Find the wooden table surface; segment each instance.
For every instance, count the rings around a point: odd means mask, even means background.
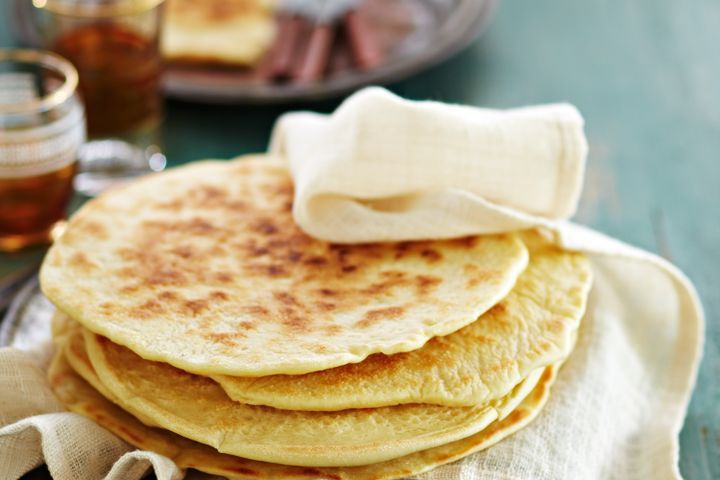
[[[707,336],[704,357],[697,386],[681,436],[680,470],[687,479],[720,480],[720,1],[635,0],[631,1],[506,0],[499,6],[494,21],[483,37],[455,58],[423,74],[391,86],[394,91],[411,98],[425,98],[492,107],[509,107],[565,100],[576,105],[585,116],[590,147],[586,186],[577,220],[626,241],[669,258],[685,271],[697,286],[707,313]],[[168,103],[164,137],[171,166],[202,158],[224,158],[265,149],[272,124],[282,111],[299,107],[329,112],[338,102],[277,107],[212,106],[173,101]],[[13,45],[6,23],[0,29],[0,46]]]

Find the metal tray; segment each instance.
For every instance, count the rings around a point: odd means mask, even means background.
[[[248,73],[206,69],[200,67],[179,69],[169,66],[163,78],[164,90],[168,96],[182,99],[215,103],[250,103],[263,104],[325,99],[342,95],[366,85],[388,84],[408,77],[447,59],[471,43],[482,31],[487,24],[494,10],[496,0],[401,0],[412,5],[422,19],[418,21],[415,29],[393,48],[389,59],[379,67],[365,72],[352,69],[338,71],[325,80],[317,83],[305,85],[254,83],[248,80]]]
[[[18,292],[13,299],[0,325],[0,346],[11,346],[24,350],[30,350],[50,340],[51,336],[50,324],[55,308],[40,290],[37,276],[35,274]]]

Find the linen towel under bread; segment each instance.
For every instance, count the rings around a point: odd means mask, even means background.
[[[591,253],[596,279],[575,351],[560,373],[545,409],[531,425],[487,450],[419,476],[422,480],[471,479],[678,479],[678,435],[695,378],[702,344],[703,316],[693,287],[678,270],[663,260],[582,227],[562,221],[573,214],[581,188],[586,149],[581,118],[572,106],[560,105],[501,112],[427,102],[406,102],[380,89],[367,89],[348,99],[333,116],[299,113],[285,115],[276,126],[270,151],[287,156],[296,185],[295,217],[301,227],[314,236],[341,242],[448,237],[542,226],[561,246]],[[82,416],[60,412],[44,379],[44,370],[29,359],[34,355],[7,348],[0,351],[0,404],[17,406],[0,417],[0,470],[16,476],[45,460],[56,478],[95,478],[106,472],[109,479],[135,479],[151,466],[160,480],[183,476],[169,459],[150,452],[137,452]],[[99,443],[101,453],[89,456]]]

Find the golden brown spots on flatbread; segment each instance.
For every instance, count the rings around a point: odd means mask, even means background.
[[[202,185],[197,191],[200,195],[204,204],[210,201],[215,200],[223,199],[227,198],[228,194],[227,190],[220,188],[216,186],[206,185]]]
[[[234,347],[238,345],[237,340],[241,338],[246,338],[245,334],[241,332],[226,332],[224,333],[204,333],[203,337],[214,342],[219,343],[228,347]]]
[[[310,331],[311,320],[308,316],[300,314],[295,309],[289,308],[285,308],[280,310],[280,318],[281,322],[290,332],[297,333],[305,333]]]
[[[478,273],[480,269],[480,267],[472,263],[467,263],[463,265],[463,272],[465,276],[470,276]]]
[[[210,299],[216,301],[226,301],[230,299],[230,295],[227,293],[223,291],[217,290],[210,292]]]
[[[232,282],[233,278],[232,274],[228,272],[216,272],[214,276],[217,281],[221,283],[228,283]]]
[[[242,308],[243,312],[253,316],[264,317],[270,315],[269,309],[264,306],[260,305],[247,305]]]
[[[479,238],[475,236],[469,236],[461,238],[450,240],[450,242],[454,247],[462,249],[471,249],[475,247]]]
[[[77,219],[73,229],[68,230],[66,229],[61,236],[64,242],[74,242],[83,239],[104,240],[108,240],[110,236],[106,227],[97,221],[82,217]]]
[[[186,200],[185,207],[191,206],[199,210],[230,210],[236,213],[240,213],[248,207],[245,201],[232,197],[230,193],[226,188],[215,185],[201,185],[197,188],[190,192]]]
[[[273,294],[274,298],[283,304],[295,307],[302,307],[301,303],[298,300],[295,296],[288,292],[280,291],[274,291]]]
[[[409,283],[405,272],[393,270],[387,270],[380,273],[382,280],[370,285],[361,291],[361,293],[369,295],[377,295],[391,290],[396,287],[407,286]]]
[[[483,269],[473,264],[465,264],[463,268],[466,278],[466,288],[471,289],[477,287],[477,286],[487,282],[492,281],[500,275],[500,272],[492,270]]]
[[[185,275],[178,269],[168,267],[158,266],[156,267],[152,267],[145,277],[144,285],[147,286],[163,285],[178,286],[185,285],[187,282]]]
[[[322,266],[328,263],[328,261],[326,258],[318,256],[314,256],[309,258],[304,259],[303,263],[306,265],[311,266],[318,266],[316,267]]]
[[[115,307],[114,303],[108,302],[104,302],[99,305],[99,307],[102,313],[107,315],[108,314],[112,313]]]
[[[81,227],[80,233],[102,240],[106,240],[109,238],[109,234],[106,228],[101,224],[97,222],[93,221],[86,220],[82,222]]]
[[[266,271],[269,276],[274,277],[287,276],[288,272],[286,268],[281,264],[275,264],[266,266]]]
[[[326,312],[332,312],[332,311],[337,309],[337,305],[336,303],[328,302],[324,302],[320,301],[322,302],[316,302],[315,305],[319,310]]]
[[[159,299],[164,302],[176,302],[178,301],[183,297],[180,295],[176,292],[168,290],[164,290],[166,291],[161,291],[158,296],[158,300]]]
[[[139,291],[140,290],[140,286],[136,284],[131,284],[129,285],[125,285],[119,288],[119,290],[122,294],[127,295],[131,295]]]
[[[514,359],[507,358],[493,364],[490,364],[485,367],[489,372],[493,372],[497,374],[501,374],[506,371],[511,367],[516,364]]]
[[[301,252],[294,250],[290,250],[287,255],[287,260],[292,263],[296,263],[302,259],[303,255]]]
[[[323,353],[328,351],[328,347],[326,345],[320,344],[306,344],[305,347],[306,348],[311,351],[318,353]]]
[[[210,305],[207,299],[194,299],[192,300],[186,300],[183,304],[187,314],[194,316],[196,316],[209,308]]]
[[[210,222],[200,217],[195,217],[185,220],[176,220],[172,221],[168,220],[148,220],[142,223],[142,227],[155,236],[155,241],[160,241],[162,235],[177,235],[181,233],[188,234],[208,234],[212,232],[216,232],[221,230]]]
[[[494,338],[484,335],[477,334],[473,334],[471,338],[478,344],[491,345],[495,344],[496,346],[498,343],[498,339]]]
[[[139,305],[131,309],[131,314],[136,318],[142,319],[146,319],[154,317],[165,312],[163,305],[155,299],[150,299],[145,301]]]
[[[334,324],[332,325],[328,325],[324,327],[324,332],[329,336],[333,336],[338,334],[344,330],[340,325]]]
[[[406,256],[412,245],[410,242],[400,242],[395,245],[395,259],[397,260],[401,259]]]
[[[433,290],[437,286],[442,283],[442,279],[438,277],[427,275],[417,275],[415,279],[417,290],[420,295],[426,295]]]
[[[90,260],[84,252],[76,252],[70,257],[69,262],[70,266],[74,267],[81,271],[86,272],[98,268],[96,264]]]
[[[443,257],[441,253],[431,248],[424,248],[419,254],[429,263],[435,263],[440,261]]]
[[[256,257],[261,257],[266,255],[271,251],[265,246],[260,247],[253,241],[249,245],[241,244],[235,246],[241,250],[247,250],[249,256]]]
[[[258,218],[253,224],[249,225],[254,231],[262,235],[267,236],[273,235],[279,233],[279,228],[275,224],[271,218],[267,217]]]
[[[405,312],[405,308],[400,306],[392,306],[394,307],[389,307],[374,309],[367,311],[364,316],[356,325],[361,328],[366,328],[382,320],[392,319],[397,318]]]
[[[189,258],[195,254],[193,251],[192,247],[186,245],[182,245],[171,249],[170,252],[173,254],[186,259]]]

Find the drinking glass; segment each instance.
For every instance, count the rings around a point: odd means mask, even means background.
[[[165,166],[165,159],[160,150],[160,126],[163,114],[163,106],[159,89],[162,66],[159,50],[159,31],[162,9],[162,0],[32,0],[38,12],[39,29],[48,48],[70,60],[79,71],[79,88],[85,106],[89,141],[79,152],[80,171],[75,180],[76,190],[93,195],[113,184],[148,172],[162,170]]]
[[[83,108],[76,93],[78,73],[67,60],[49,52],[21,49],[0,49],[0,251],[13,251],[32,245],[49,242],[52,228],[64,217],[73,190],[72,183],[76,168],[76,156],[78,149],[85,139],[85,124]]]

